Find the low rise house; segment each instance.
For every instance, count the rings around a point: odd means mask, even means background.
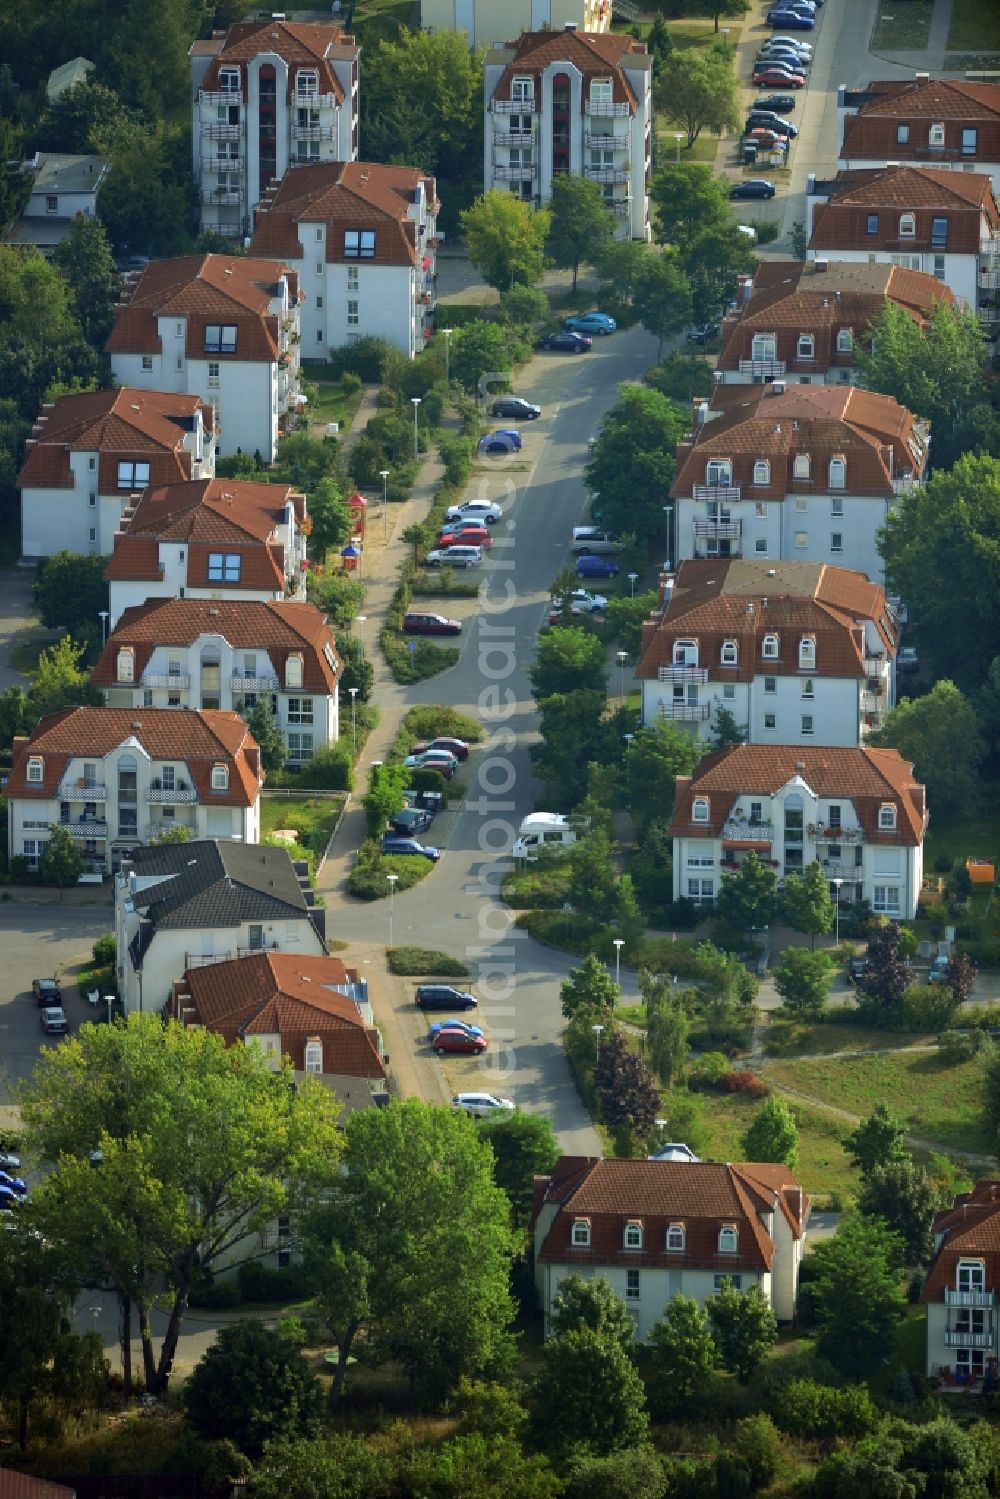
[[[201,202],[201,228],[238,241],[252,232],[253,214],[269,186],[295,164],[352,160],[357,156],[359,108],[359,46],[334,23],[294,21],[278,14],[242,21],[191,45],[193,129],[193,168]]]
[[[294,864],[283,846],[252,846],[215,840],[201,840],[193,843],[136,849],[115,880],[116,975],[125,1010],[161,1010],[170,1002],[176,982],[196,969],[266,952],[325,958],[325,911],[315,906],[306,866]]]
[[[536,206],[550,201],[553,177],[563,172],[584,177],[602,186],[607,208],[618,222],[617,238],[650,239],[649,206],[652,118],[652,61],[643,44],[624,34],[582,32],[568,22],[562,31],[540,30],[535,26],[515,43],[487,52],[484,65],[485,129],[484,189],[508,191]]]
[[[299,406],[299,297],[296,273],[278,262],[209,253],[151,262],[127,284],[107,344],[114,379],[119,385],[196,395],[217,409],[218,453],[259,452],[265,464],[275,460],[280,423]]]
[[[933,78],[926,72],[917,72],[912,79],[874,80],[858,90],[840,86],[837,97],[840,144],[838,167],[845,170],[876,169],[896,163],[954,171],[986,173],[992,177],[995,192],[1000,195],[1000,83],[959,77]]]
[[[971,1192],[959,1193],[951,1207],[937,1214],[933,1224],[934,1254],[926,1273],[920,1299],[926,1309],[926,1375],[940,1378],[945,1386],[982,1389],[981,1381],[990,1374],[995,1382],[1000,1354],[1000,1324],[997,1313],[997,1293],[1000,1286],[1000,1179],[980,1179]]]
[[[259,749],[242,718],[233,712],[75,706],[44,717],[29,737],[14,738],[12,767],[5,788],[8,811],[8,858],[25,858],[29,869],[35,869],[54,825],[66,827],[93,871],[111,872],[140,845],[169,836],[214,837],[255,844],[259,837],[259,799],[263,778]]]
[[[286,486],[225,479],[207,479],[148,488],[134,509],[125,510],[105,574],[109,587],[110,620],[113,628],[124,611],[155,598],[187,598],[229,600],[302,600],[305,596],[306,538],[309,527],[305,496]]]
[[[658,613],[644,625],[642,651],[635,675],[641,683],[643,723],[669,720],[704,735],[720,708],[729,712],[750,743],[861,745],[895,701],[895,660],[899,630],[882,588],[862,574],[817,563],[720,559],[682,562]]]
[[[366,980],[337,957],[282,951],[267,945],[264,950],[191,968],[174,985],[165,1013],[186,1025],[203,1026],[222,1036],[228,1044],[258,1045],[276,1067],[287,1056],[298,1078],[313,1076],[338,1095],[346,1114],[387,1100],[388,1059],[372,1013]]]
[[[604,33],[610,30],[612,15],[612,0],[472,0],[471,0],[420,0],[420,24],[422,29],[434,31],[464,30],[468,35],[470,47],[499,46],[501,38],[516,36],[525,31],[545,29],[558,32],[571,27],[586,33]]]
[[[922,481],[928,454],[928,429],[890,397],[854,387],[786,385],[777,380],[768,386],[745,386],[746,398],[722,385],[715,390],[734,398],[713,421],[707,402],[695,401],[692,431],[678,447],[676,477],[671,491],[676,525],[675,559],[725,557],[824,562],[882,579],[884,572],[877,546],[877,536],[898,496]]]
[[[730,1164],[682,1159],[602,1159],[562,1156],[549,1175],[536,1177],[532,1217],[536,1287],[547,1329],[561,1282],[571,1274],[605,1278],[634,1315],[638,1340],[645,1342],[675,1295],[682,1294],[703,1304],[727,1282],[744,1291],[758,1285],[781,1322],[794,1319],[810,1207],[809,1200],[793,1173],[783,1165],[754,1163]]]
[[[284,735],[290,765],[299,766],[339,736],[338,681],[342,666],[330,627],[320,609],[306,602],[186,598],[152,600],[124,611],[110,637],[92,674],[92,682],[103,690],[108,706],[231,710],[245,717],[262,701],[266,703]]]
[[[9,227],[3,237],[7,243],[32,246],[47,255],[71,235],[73,222],[79,217],[96,218],[98,194],[108,171],[108,161],[101,156],[90,154],[73,155],[38,152],[22,164],[22,171],[31,177],[29,199],[21,214]]]
[[[329,350],[371,335],[383,338],[411,357],[420,352],[434,328],[438,205],[434,179],[416,168],[353,161],[293,168],[263,196],[250,253],[296,265],[304,299],[300,323],[306,357],[325,359]]]
[[[110,554],[125,509],[134,505],[144,489],[214,476],[215,459],[214,411],[198,396],[121,387],[115,389],[63,395],[44,406],[26,443],[25,460],[17,480],[21,493],[21,558],[30,560],[69,550],[79,554]]]
[[[855,383],[855,349],[864,342],[870,324],[880,316],[887,301],[896,303],[923,327],[935,305],[943,301],[955,307],[956,300],[947,286],[930,274],[893,265],[834,261],[822,266],[815,261],[760,261],[753,275],[740,277],[736,309],[724,321],[715,381],[726,386],[783,380],[787,384]]]
[[[94,63],[83,56],[78,56],[52,70],[46,84],[46,100],[51,103],[58,99],[70,89],[78,85],[87,83],[94,69]]]
[[[928,818],[925,788],[914,779],[912,766],[891,749],[758,744],[733,746],[705,755],[691,777],[678,777],[675,811],[668,830],[673,841],[673,898],[711,905],[718,895],[723,875],[737,871],[751,851],[777,871],[779,882],[818,860],[830,883],[831,894],[844,903],[867,901],[874,913],[908,921],[915,917],[922,884],[924,836]]]

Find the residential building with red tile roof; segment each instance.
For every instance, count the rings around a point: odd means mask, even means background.
[[[214,476],[215,444],[213,408],[196,395],[123,388],[68,394],[44,405],[26,443],[25,459],[17,480],[21,493],[21,554],[24,559],[41,558],[65,549],[80,554],[109,554],[124,511],[148,487]]]
[[[268,706],[284,736],[290,765],[299,767],[339,736],[338,683],[342,667],[333,635],[323,613],[312,603],[277,600],[186,598],[154,599],[124,611],[106,644],[90,678],[109,706],[231,710],[245,717],[262,701]]]
[[[778,378],[789,384],[855,383],[855,348],[864,342],[869,327],[889,301],[898,305],[921,326],[926,326],[933,308],[942,301],[956,307],[956,300],[947,286],[930,274],[891,265],[833,261],[824,267],[813,261],[761,261],[753,274],[739,277],[736,309],[724,318],[716,381],[723,384],[766,383]]]
[[[411,357],[421,351],[434,326],[438,203],[434,179],[417,168],[352,161],[294,167],[266,192],[258,213],[250,253],[296,265],[304,297],[301,319],[303,347],[311,358],[326,358],[328,351],[364,336],[382,337]]]
[[[934,1254],[927,1269],[920,1298],[926,1309],[926,1375],[940,1377],[946,1385],[974,1386],[989,1372],[996,1375],[1000,1346],[1000,1325],[997,1314],[997,1300],[1000,1287],[1000,1179],[980,1179],[971,1191],[956,1195],[952,1206],[937,1214],[933,1224]]]
[[[46,1479],[42,1479],[7,1468],[0,1468],[0,1499],[76,1499],[76,1490],[69,1486]]]
[[[260,600],[303,599],[308,522],[305,497],[288,486],[227,479],[206,479],[148,488],[134,509],[125,510],[105,574],[109,587],[109,610],[112,629],[124,611],[157,598],[239,599]]]
[[[485,116],[484,189],[506,190],[532,204],[545,204],[551,197],[553,176],[566,172],[601,184],[609,213],[617,220],[616,238],[650,239],[649,206],[652,117],[652,62],[644,44],[626,35],[570,29],[546,31],[537,28],[486,54],[484,66]]]
[[[532,1219],[536,1286],[547,1329],[561,1281],[572,1273],[605,1278],[633,1313],[638,1340],[645,1341],[675,1295],[684,1294],[702,1305],[728,1281],[744,1292],[758,1285],[780,1321],[791,1321],[795,1313],[801,1259],[805,1248],[810,1202],[794,1174],[784,1165],[648,1159],[601,1159],[562,1156],[549,1175],[535,1177]]]
[[[543,29],[558,33],[571,28],[587,33],[604,33],[609,32],[612,18],[612,0],[477,0],[473,5],[467,0],[420,0],[420,26],[434,31],[466,30],[471,48],[499,46],[501,38],[518,36],[522,32]]]
[[[928,817],[925,788],[914,779],[913,767],[893,749],[828,747],[799,744],[734,745],[703,757],[692,776],[678,777],[675,810],[669,829],[673,842],[673,899],[684,897],[706,905],[717,899],[723,875],[736,871],[751,850],[776,870],[779,881],[818,860],[829,881],[832,893],[844,902],[867,901],[875,912],[900,920],[914,920],[922,883],[923,843]],[[779,651],[799,648],[796,633],[779,638]]]
[[[881,586],[862,574],[820,563],[720,559],[682,561],[672,584],[665,583],[659,608],[644,624],[640,660],[635,672],[641,686],[643,723],[670,720],[704,736],[720,708],[730,713],[750,743],[793,743],[860,746],[895,701],[895,658],[900,630]]]
[[[897,496],[922,480],[928,455],[928,430],[891,397],[850,386],[773,383],[738,387],[716,386],[716,395],[727,397],[721,414],[714,417],[707,401],[694,401],[692,430],[678,446],[676,475],[673,487],[675,533],[674,558],[740,557],[753,560],[825,562],[882,580],[884,573],[876,536]]]
[[[165,1013],[184,1024],[202,1026],[222,1036],[228,1045],[257,1044],[276,1066],[287,1056],[298,1077],[315,1076],[341,1098],[345,1114],[374,1105],[377,1096],[386,1097],[388,1070],[382,1039],[375,1025],[366,980],[336,956],[321,956],[279,950],[277,939],[269,938],[265,929],[261,936],[263,950],[191,968],[174,985]]]
[[[358,147],[359,93],[359,47],[334,23],[296,21],[276,16],[242,21],[191,45],[194,173],[201,201],[201,227],[238,241],[251,233],[255,211],[268,188],[293,165],[356,159]]]
[[[822,182],[811,175],[807,183],[808,256],[813,259],[893,264],[930,273],[947,285],[956,298],[980,315],[992,342],[998,331],[997,287],[1000,280],[1000,211],[989,174],[958,172],[936,167],[892,164],[880,169],[838,172],[836,177]]]
[[[930,166],[943,170],[986,173],[992,176],[995,193],[1000,194],[1000,83],[961,77],[933,78],[926,72],[917,72],[912,79],[875,80],[858,89],[839,88],[837,101],[840,145],[838,167],[843,170],[876,169],[893,163]]]
[[[106,345],[116,383],[148,390],[173,391],[196,395],[216,408],[217,453],[259,452],[266,463],[274,462],[280,422],[299,407],[299,294],[297,272],[277,261],[207,253],[151,262],[127,283]]]
[[[15,738],[5,793],[8,805],[8,858],[23,857],[34,870],[54,825],[66,826],[92,869],[110,873],[133,849],[184,827],[192,838],[217,837],[252,844],[259,842],[259,797],[264,778],[258,747],[242,718],[234,712],[73,706],[42,718],[30,736]]]

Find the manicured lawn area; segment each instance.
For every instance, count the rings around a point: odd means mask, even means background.
[[[929,1042],[932,1037],[884,1031],[848,1024],[807,1023],[776,1018],[772,1018],[765,1034],[765,1042],[768,1055],[783,1058],[810,1056],[845,1051],[870,1051]]]
[[[310,421],[324,423],[339,422],[341,434],[348,428],[363,398],[363,391],[357,390],[345,393],[340,378],[333,378],[325,364],[302,361],[302,376],[307,382],[318,386],[319,398],[308,407],[307,411]]]
[[[1000,856],[1000,784],[987,782],[981,784],[978,803],[959,813],[935,813],[929,824],[924,846],[924,867],[928,873],[933,874],[935,860],[940,856],[947,856],[951,861],[973,857],[994,858]]]
[[[880,0],[879,12],[872,35],[871,45],[873,50],[924,50],[927,45],[934,0],[904,0],[899,6],[891,0]],[[981,0],[985,6],[990,0]]]
[[[945,1060],[937,1052],[897,1054],[812,1061],[768,1062],[764,1069],[765,1077],[864,1118],[882,1101],[904,1122],[908,1133],[939,1144],[943,1150],[953,1147],[988,1152],[992,1143],[980,1119],[980,1083],[982,1064],[977,1060],[956,1064]]]
[[[857,1186],[857,1174],[851,1167],[841,1140],[848,1130],[841,1121],[798,1101],[788,1100],[799,1129],[799,1156],[795,1174],[812,1197],[823,1199],[833,1192],[845,1199],[853,1194]],[[744,1158],[741,1138],[761,1102],[744,1095],[711,1094],[704,1095],[705,1103],[702,1119],[709,1132],[709,1144],[702,1153],[705,1159],[738,1161]]]
[[[286,844],[292,858],[312,858],[313,863],[322,855],[345,800],[341,794],[321,797],[297,796],[265,796],[261,800],[261,840],[271,835],[278,829],[293,829],[296,833],[296,842]]]
[[[948,49],[963,50],[979,54],[990,51],[1000,53],[1000,12],[994,0],[954,0],[947,42]]]

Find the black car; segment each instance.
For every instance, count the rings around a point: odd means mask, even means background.
[[[440,851],[435,847],[423,844],[413,837],[390,832],[383,835],[382,842],[382,852],[387,855],[414,856],[424,857],[435,864],[440,858]]]
[[[424,809],[415,807],[405,807],[390,817],[389,822],[390,828],[404,838],[409,838],[424,831],[431,826],[432,814]]]
[[[592,347],[592,339],[571,331],[563,331],[550,334],[538,340],[536,344],[537,349],[557,352],[578,353],[589,351]]]
[[[758,200],[774,198],[776,191],[774,184],[766,179],[750,179],[734,184],[730,190],[729,196],[731,200],[744,199]]]
[[[757,128],[769,129],[793,139],[798,136],[798,127],[775,112],[754,109],[748,114],[745,129],[746,134]]]
[[[427,813],[431,819],[442,809],[444,802],[442,792],[407,788],[403,793],[406,806],[417,808]]]
[[[61,989],[57,981],[51,978],[32,979],[32,993],[39,1008],[48,1007],[59,1007],[62,1003]]]
[[[533,420],[539,418],[542,413],[542,408],[523,399],[512,395],[508,395],[495,398],[491,408],[492,415],[496,417],[515,418],[523,420]]]
[[[862,979],[866,972],[868,967],[868,960],[867,955],[854,955],[850,958],[848,967],[850,980],[855,983]]]
[[[785,94],[770,94],[754,100],[752,106],[752,110],[774,111],[782,113],[794,110],[796,101],[793,95]]]
[[[477,1007],[478,1001],[472,994],[458,989],[451,985],[435,984],[425,984],[417,987],[414,1000],[419,1007],[427,1010],[454,1009],[467,1010]]]
[[[688,331],[687,340],[691,344],[703,346],[719,335],[722,326],[718,323],[709,323],[693,327]]]
[[[411,612],[404,615],[402,626],[404,632],[415,634],[458,635],[462,630],[461,622],[438,614],[418,612]]]

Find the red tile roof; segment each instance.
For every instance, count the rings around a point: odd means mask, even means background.
[[[272,260],[216,254],[186,256],[151,262],[125,293],[105,347],[109,353],[158,353],[162,350],[157,318],[186,318],[185,352],[188,359],[205,359],[205,329],[208,324],[233,324],[238,329],[235,353],[213,353],[212,358],[222,362],[277,361],[279,349],[278,313],[271,313],[271,304],[278,294],[278,280],[286,268]]]
[[[162,484],[191,478],[191,455],[183,446],[184,433],[192,428],[195,414],[200,411],[207,432],[213,428],[213,408],[196,396],[123,387],[114,389],[64,395],[44,406],[27,443],[26,458],[17,482],[20,488],[73,487],[70,452],[85,452],[98,454],[98,491],[118,494],[118,462],[148,462],[151,482]]]
[[[333,94],[342,103],[345,92],[329,63],[330,58],[357,57],[359,48],[336,24],[278,20],[273,17],[241,22],[230,27],[206,72],[201,87],[207,91],[218,90],[220,68],[240,66],[242,93],[246,95],[246,64],[262,54],[276,54],[288,64],[287,98],[295,98],[297,70],[302,67],[319,73],[319,94]]]
[[[285,665],[290,655],[298,655],[303,661],[303,690],[328,695],[333,693],[342,668],[327,619],[313,603],[278,600],[252,600],[185,598],[181,599],[152,599],[123,612],[92,673],[92,683],[103,688],[117,685],[118,651],[124,646],[134,648],[136,683],[156,647],[189,647],[203,635],[221,635],[234,649],[266,651],[281,682],[285,682]]]
[[[325,259],[329,263],[414,265],[422,251],[417,247],[416,222],[407,216],[418,187],[423,183],[427,205],[433,206],[436,196],[435,181],[418,169],[353,161],[290,167],[280,182],[271,186],[260,207],[251,252],[257,256],[274,255],[287,259],[301,259],[304,253],[298,234],[299,224],[326,224]],[[376,232],[375,255],[363,261],[344,255],[344,229],[374,228]]]
[[[76,1489],[46,1479],[42,1479],[7,1468],[0,1468],[0,1499],[75,1499]]]
[[[913,161],[928,165],[947,161],[983,163],[1000,161],[1000,84],[956,79],[911,79],[872,82],[865,87],[855,105],[856,112],[844,116],[844,137],[840,154],[843,159]],[[927,129],[932,122],[944,125],[944,146],[931,148]],[[977,129],[976,152],[963,152],[962,127]],[[896,132],[898,124],[910,125],[909,140],[901,143]]]
[[[152,760],[171,760],[185,763],[203,804],[247,806],[255,804],[263,781],[258,748],[243,719],[234,712],[215,710],[125,708],[74,706],[43,717],[29,737],[14,740],[12,768],[4,791],[7,797],[53,800],[72,758],[102,759],[126,741],[134,738]],[[212,766],[224,762],[229,769],[229,788],[223,792],[211,789]],[[27,781],[28,758],[38,756],[43,758],[42,782]]]
[[[829,198],[815,205],[809,248],[822,255],[840,250],[931,250],[934,218],[945,217],[948,223],[945,253],[979,254],[984,219],[989,232],[1000,230],[1000,212],[993,194],[991,177],[985,174],[896,165],[875,169],[838,172]],[[905,212],[914,213],[914,236],[899,236],[899,218]],[[867,233],[867,217],[873,213],[880,215],[878,233]]]
[[[708,667],[710,680],[751,681],[762,671],[781,673],[782,666],[762,660],[762,636],[777,632],[797,641],[803,632],[816,641],[816,664],[809,676],[866,678],[865,621],[874,621],[883,651],[896,652],[896,629],[887,613],[884,589],[863,574],[819,563],[715,559],[680,562],[670,599],[662,612],[644,625],[642,655],[635,674],[638,678],[657,680],[659,667],[673,662],[673,646],[676,639],[697,639],[700,664]],[[737,666],[720,667],[722,643],[727,640],[737,643]],[[798,654],[783,667],[798,674]]]
[[[637,102],[634,90],[623,69],[630,61],[634,66],[649,65],[645,45],[626,35],[606,33],[597,34],[578,31],[540,31],[523,33],[515,45],[513,60],[507,65],[491,96],[496,99],[510,99],[512,81],[515,77],[539,75],[554,64],[567,62],[587,80],[611,78],[613,101],[628,104],[635,110]]]
[[[971,1193],[958,1194],[951,1208],[938,1214],[934,1221],[934,1235],[940,1242],[927,1272],[921,1294],[922,1303],[943,1301],[946,1288],[957,1289],[957,1268],[960,1260],[981,1260],[985,1264],[985,1290],[1000,1291],[1000,1179],[983,1179],[977,1182]]]
[[[917,846],[922,843],[926,822],[925,788],[914,780],[913,769],[894,749],[828,747],[822,746],[738,745],[709,753],[700,761],[692,777],[678,777],[675,811],[669,827],[671,837],[718,837],[740,794],[772,796],[798,775],[818,797],[851,800],[868,842]],[[879,808],[890,803],[896,807],[897,830],[884,830],[879,827]],[[709,799],[709,819],[695,822],[692,817],[692,801],[697,796]]]

